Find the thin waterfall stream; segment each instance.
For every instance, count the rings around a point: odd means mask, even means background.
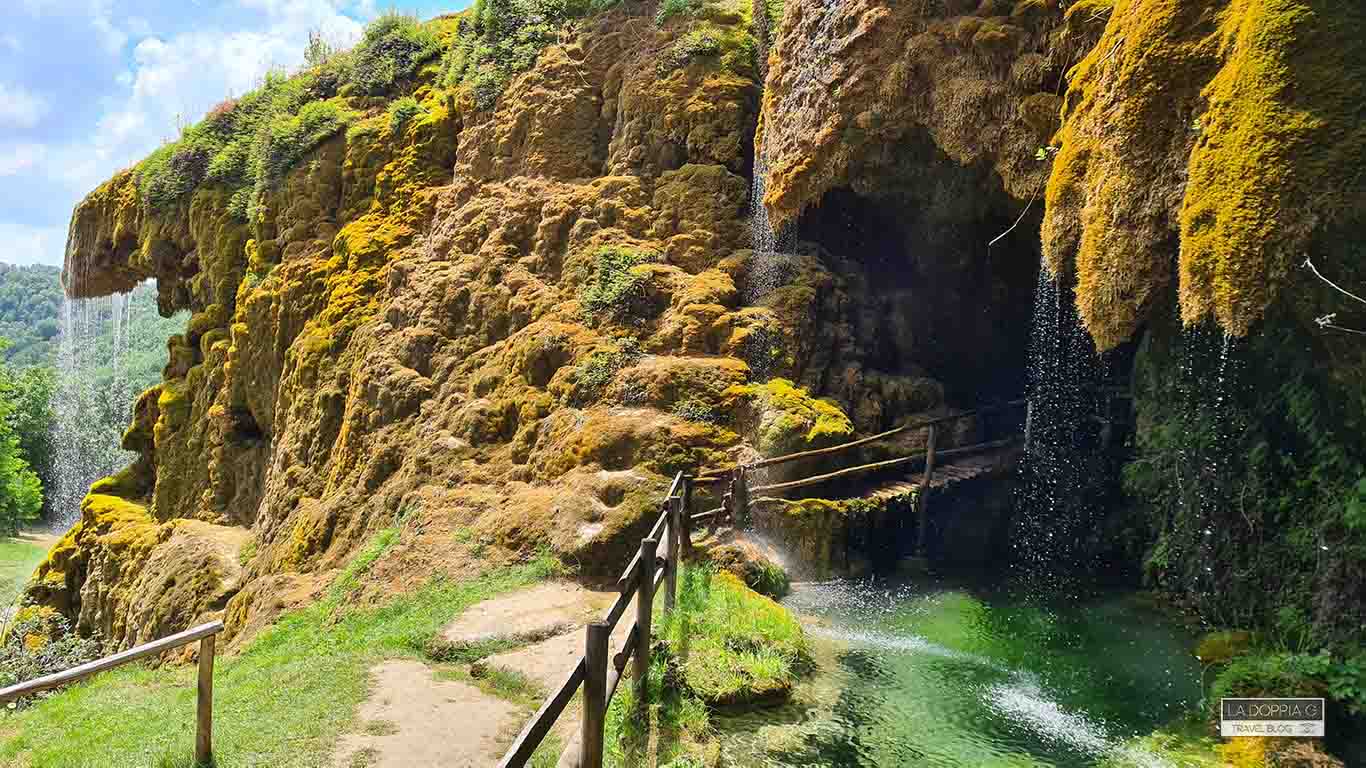
[[[56,389],[53,399],[54,416],[53,437],[56,453],[56,470],[53,485],[46,490],[53,510],[53,526],[63,531],[80,518],[82,500],[94,482],[128,467],[137,456],[121,448],[122,437],[130,422],[137,395],[160,380],[166,357],[166,339],[183,328],[184,317],[160,318],[156,308],[156,289],[151,283],[138,286],[128,293],[88,299],[65,299],[61,314]]]

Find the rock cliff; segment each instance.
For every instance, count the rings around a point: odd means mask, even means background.
[[[1020,392],[1039,260],[1077,285],[1080,314],[1102,348],[1127,340],[1173,289],[1179,249],[1182,315],[1244,333],[1271,299],[1294,254],[1343,212],[1360,211],[1361,121],[1347,121],[1363,78],[1332,94],[1312,74],[1361,46],[1361,12],[1346,8],[1331,21],[1317,0],[1017,0],[703,2],[671,14],[654,2],[562,3],[535,15],[507,0],[484,0],[472,11],[413,27],[383,19],[341,66],[327,61],[216,109],[183,138],[93,191],[73,214],[64,281],[71,296],[106,295],[155,277],[163,312],[192,311],[185,333],[172,338],[163,383],[140,397],[123,444],[140,459],[91,491],[79,522],[42,566],[32,596],[127,644],[221,611],[236,634],[306,596],[371,533],[397,519],[418,521],[419,535],[403,555],[427,573],[443,570],[442,545],[460,531],[515,552],[546,546],[592,573],[615,569],[671,473],[873,432],[922,411]],[[779,253],[755,253],[746,216],[755,202],[797,243]],[[1308,219],[1287,214],[1314,199],[1323,204]]]

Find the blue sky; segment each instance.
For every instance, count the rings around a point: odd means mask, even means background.
[[[8,0],[10,7],[0,31],[0,263],[61,265],[71,210],[84,195],[118,170],[132,165],[224,98],[249,91],[270,67],[295,67],[301,62],[310,30],[322,30],[327,40],[348,44],[358,39],[365,22],[381,10],[396,9],[428,17],[469,6],[468,0]]]

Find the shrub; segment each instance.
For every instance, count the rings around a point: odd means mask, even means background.
[[[400,80],[414,75],[422,64],[436,56],[440,49],[440,44],[434,32],[422,24],[414,17],[395,12],[383,14],[368,25],[362,41],[353,52],[350,82],[360,94],[376,96],[385,94]]]
[[[604,318],[622,320],[636,314],[645,301],[648,278],[635,272],[634,268],[647,262],[647,258],[638,251],[609,247],[600,250],[596,256],[595,273],[591,282],[583,289],[580,299],[584,312],[594,319]]]
[[[712,424],[717,424],[723,419],[715,406],[697,397],[691,397],[674,403],[672,410],[674,415],[689,421]]]
[[[0,644],[0,687],[5,687],[68,669],[99,658],[104,650],[100,636],[82,637],[74,632],[67,618],[59,614],[48,614],[33,608],[20,609],[16,619],[7,629]]]
[[[723,50],[722,40],[714,31],[699,29],[690,32],[676,41],[669,51],[657,64],[657,71],[662,77],[671,71],[686,66],[693,58],[719,56]]]
[[[1276,653],[1263,651],[1235,658],[1215,676],[1208,699],[1212,701],[1227,697],[1254,697],[1267,696],[1290,697],[1327,697],[1339,703],[1355,716],[1366,714],[1366,653],[1358,652],[1352,656],[1336,657],[1326,650],[1316,653]]]
[[[145,202],[156,209],[177,203],[187,197],[204,178],[209,168],[213,150],[206,142],[195,137],[190,137],[184,140],[164,146],[152,154],[144,163],[139,176],[139,185]]]
[[[263,139],[258,142],[253,160],[258,185],[277,183],[293,165],[308,152],[343,129],[354,119],[354,115],[333,101],[307,103],[301,108],[297,115],[277,118],[266,129]]]
[[[449,87],[465,86],[471,89],[477,107],[482,110],[492,109],[510,81],[518,74],[533,68],[542,50],[556,40],[564,26],[572,20],[605,11],[617,5],[620,0],[476,0],[470,20],[461,22],[454,42],[443,60],[443,82]]]
[[[390,132],[396,135],[400,133],[412,119],[426,112],[414,97],[409,96],[399,99],[391,104],[388,111]]]
[[[577,367],[577,390],[576,403],[583,404],[599,399],[618,372],[635,363],[643,354],[636,339],[629,338],[620,342],[612,349],[595,351],[582,363]]]
[[[692,15],[703,8],[704,0],[661,0],[656,13],[656,23],[661,25],[673,18],[684,15]]]

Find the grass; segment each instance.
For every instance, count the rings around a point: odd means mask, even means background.
[[[714,705],[764,700],[778,692],[787,694],[798,676],[810,663],[809,651],[799,623],[782,606],[750,590],[736,576],[699,565],[683,568],[675,611],[662,615],[662,600],[656,604],[657,636],[664,642],[655,644],[647,686],[648,705],[641,710],[630,682],[625,680],[608,708],[605,763],[610,766],[663,765],[682,766],[711,764],[707,759],[716,746],[709,716]]]
[[[270,765],[279,768],[311,768],[326,762],[337,736],[352,724],[356,707],[367,693],[369,667],[384,658],[419,657],[443,626],[473,604],[544,579],[557,572],[557,564],[543,556],[530,563],[491,571],[476,579],[457,583],[438,578],[379,607],[348,610],[330,598],[286,617],[255,639],[241,655],[219,659],[215,675],[215,751],[218,768]],[[77,768],[117,765],[128,768],[158,767],[166,754],[190,754],[194,736],[194,670],[186,665],[159,669],[125,667],[68,690],[26,710],[0,716],[0,763]],[[355,559],[369,562],[347,573],[356,578],[388,549],[383,532]]]
[[[666,619],[661,632],[675,655],[688,689],[712,706],[735,705],[788,695],[798,674],[810,663],[809,649],[799,622],[784,607],[748,588],[739,578],[728,572],[715,573],[704,567],[689,567],[683,571],[678,604],[680,609]]]
[[[0,538],[0,606],[8,606],[14,603],[30,577],[45,555],[45,549],[20,539]]]

